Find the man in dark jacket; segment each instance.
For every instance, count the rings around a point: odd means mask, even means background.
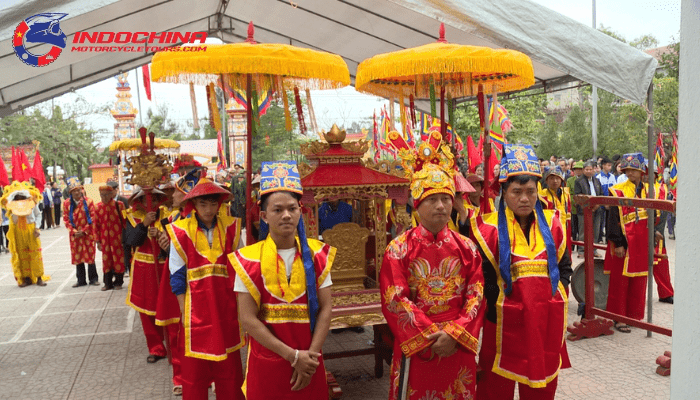
[[[589,160],[584,164],[583,173],[575,182],[574,189],[574,195],[584,194],[582,195],[598,196],[603,195],[603,190],[600,182],[594,175],[594,168],[596,164],[596,160]],[[578,221],[578,241],[584,241],[584,215],[581,206],[576,205],[577,211],[576,213]],[[593,210],[593,229],[594,233],[593,238],[598,237],[600,226],[600,222],[601,214],[596,212],[598,207],[597,205]],[[583,249],[581,247],[578,252],[579,257],[583,257]],[[599,257],[598,252],[594,250],[594,256]]]

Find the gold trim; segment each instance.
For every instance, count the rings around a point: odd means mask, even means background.
[[[152,254],[148,254],[137,251],[134,255],[134,260],[149,264],[154,264],[154,257]]]
[[[308,305],[304,304],[262,304],[257,317],[264,322],[273,324],[278,323],[309,323],[309,314]]]
[[[190,269],[187,270],[187,278],[188,282],[190,282],[213,276],[228,278],[229,276],[226,265],[216,264],[208,264],[201,267]]]
[[[339,316],[331,318],[331,326],[333,327],[341,325],[346,326],[358,326],[379,324],[386,323],[386,321],[382,314],[375,313],[368,313],[364,314],[356,314]],[[370,322],[375,322],[371,324]]]

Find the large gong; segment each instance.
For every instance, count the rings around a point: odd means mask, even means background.
[[[604,259],[595,258],[594,263],[594,279],[595,307],[604,310],[606,309],[609,284],[609,275],[604,273]],[[581,262],[574,270],[571,280],[571,286],[572,292],[576,300],[580,303],[585,302],[585,263]]]

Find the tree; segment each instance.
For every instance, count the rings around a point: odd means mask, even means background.
[[[599,28],[597,30],[601,32],[620,41],[624,43],[627,43],[627,41],[622,34],[612,30],[610,27],[606,27],[605,25],[601,23]]]
[[[680,42],[676,42],[668,45],[669,52],[661,55],[660,65],[667,76],[674,78],[678,81],[679,75],[679,62],[680,46]]]
[[[92,113],[106,112],[106,108],[88,105],[84,100],[80,98],[71,104],[54,107],[53,112],[45,103],[0,119],[0,143],[4,146],[11,146],[30,143],[35,140],[40,143],[39,151],[42,157],[44,166],[61,166],[66,172],[67,176],[75,175],[82,179],[87,175],[90,164],[106,162],[107,158],[104,153],[97,151],[98,138],[96,131],[76,121],[78,117]]]
[[[649,34],[645,34],[635,39],[629,43],[631,46],[636,48],[641,51],[643,51],[654,48],[658,47],[659,42],[654,36]]]

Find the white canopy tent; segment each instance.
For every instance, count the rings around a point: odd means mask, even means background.
[[[284,43],[336,53],[345,59],[353,76],[360,61],[374,55],[430,43],[437,39],[439,22],[446,23],[448,42],[519,50],[532,57],[536,80],[535,88],[550,91],[570,81],[583,80],[638,104],[643,102],[658,62],[653,57],[540,5],[524,0],[444,0],[439,2],[427,0],[261,0],[69,0],[30,0],[20,1],[0,11],[0,42],[9,43],[17,23],[40,12],[60,12],[69,14],[59,23],[69,43],[55,62],[39,68],[26,65],[17,58],[11,46],[0,47],[0,117],[18,110],[150,62],[153,52],[113,52],[109,53],[71,52],[71,45],[75,32],[186,32],[203,31],[226,42],[241,42],[246,36],[248,22],[253,21],[256,27],[255,39],[259,42]]]

